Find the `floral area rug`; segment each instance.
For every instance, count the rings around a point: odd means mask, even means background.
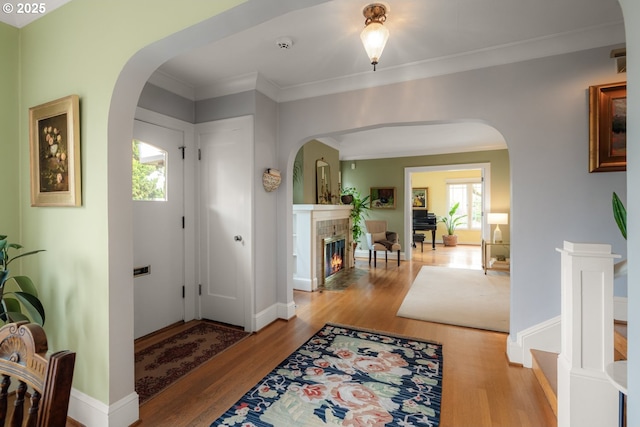
[[[438,344],[326,324],[321,330],[265,377],[215,422],[211,426],[406,426],[439,426],[442,385],[442,346]]]
[[[216,355],[250,335],[242,330],[223,326],[215,323],[205,322],[199,322],[194,326],[165,339],[140,351],[135,354],[135,389],[139,396],[139,404],[143,403],[191,371]]]

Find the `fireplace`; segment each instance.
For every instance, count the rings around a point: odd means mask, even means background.
[[[318,290],[319,286],[325,283],[326,266],[325,255],[325,240],[341,236],[346,240],[345,245],[343,264],[343,272],[352,267],[351,244],[350,219],[351,205],[293,205],[293,289],[312,292]]]
[[[346,240],[344,235],[340,236],[333,236],[323,239],[324,249],[324,278],[325,282],[335,274],[345,268],[346,261],[345,257],[346,249]]]

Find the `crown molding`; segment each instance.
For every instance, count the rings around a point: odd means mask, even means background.
[[[595,48],[625,43],[624,23],[620,21],[614,23],[592,27],[494,47],[392,67],[379,69],[376,73],[367,72],[299,85],[286,87],[279,87],[256,72],[228,78],[203,87],[194,88],[157,70],[148,81],[162,88],[194,101],[224,96],[256,89],[276,102],[285,102],[421,79],[535,59]]]
[[[616,23],[592,27],[587,29],[548,36],[489,48],[392,67],[378,69],[375,74],[369,72],[301,85],[284,88],[279,92],[278,103],[349,91],[433,77],[535,59],[617,44],[625,43],[624,23],[620,21]]]

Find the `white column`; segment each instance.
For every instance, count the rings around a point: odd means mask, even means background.
[[[616,426],[618,417],[618,393],[608,379],[605,373],[606,366],[613,361],[614,344],[613,329],[613,269],[614,259],[621,256],[611,253],[611,246],[607,244],[580,244],[565,241],[562,249],[558,249],[561,255],[561,352],[558,358],[558,427],[587,427]]]

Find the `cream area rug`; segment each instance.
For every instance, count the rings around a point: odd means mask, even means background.
[[[510,292],[510,280],[507,274],[499,272],[490,272],[486,276],[482,270],[461,269],[431,266],[423,266],[418,274],[398,311],[397,316],[433,322],[504,332],[509,332]]]

